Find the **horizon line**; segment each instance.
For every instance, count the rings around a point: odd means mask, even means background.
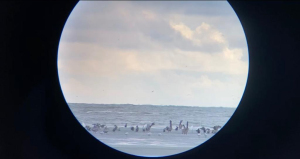
[[[164,105],[148,104],[128,104],[130,103],[124,104],[125,103],[121,104],[116,104],[100,103],[77,103],[69,102],[71,103],[65,102],[68,104],[92,104],[107,105],[137,105],[135,106],[144,105],[159,106],[178,106],[193,107],[219,107],[232,108],[236,108],[238,107],[223,106],[199,106],[183,105]]]

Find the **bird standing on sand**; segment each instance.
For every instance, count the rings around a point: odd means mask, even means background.
[[[91,131],[91,127],[87,125],[87,126],[84,127],[89,131]]]
[[[211,130],[207,128],[206,131],[207,135],[208,133],[209,135]]]
[[[183,120],[181,120],[179,124],[179,129],[182,129],[182,124],[181,124]]]
[[[214,126],[213,128],[214,130],[218,130],[222,127],[220,126]]]
[[[175,130],[178,131],[178,128],[180,127],[176,126]]]
[[[170,125],[166,127],[163,131],[163,132],[167,131],[168,132],[172,131],[172,121],[170,119]]]
[[[93,124],[93,127],[90,129],[94,132],[97,132],[99,129],[100,128],[98,124]]]
[[[136,132],[138,132],[139,128],[137,124],[136,128]]]
[[[170,126],[168,131],[170,131],[168,132],[172,131],[172,121],[170,119]]]
[[[124,127],[126,128],[127,126],[127,122]]]
[[[156,124],[154,123],[154,121],[153,123],[144,125],[143,128],[143,132],[147,132],[150,131],[151,127]]]
[[[182,131],[183,134],[187,134],[189,129],[188,127],[188,123],[187,121],[187,126],[185,127],[184,128]]]
[[[214,126],[212,132],[210,133],[214,134],[218,132],[221,127],[222,126]]]
[[[206,129],[202,126],[202,128],[199,128],[205,133],[206,133]]]
[[[103,131],[104,133],[108,133],[109,128],[108,130],[107,126],[106,125]]]
[[[186,134],[188,133],[189,129],[188,125],[188,121],[187,121]]]
[[[196,131],[199,135],[200,133],[200,129],[199,127]]]
[[[132,125],[131,130],[134,131],[134,127]]]
[[[100,124],[98,125],[102,128],[106,127],[105,126],[105,124],[100,125]]]
[[[115,132],[116,131],[118,127],[115,125],[114,126],[113,132]]]

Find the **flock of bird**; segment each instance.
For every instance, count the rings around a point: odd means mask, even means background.
[[[100,133],[107,133],[109,132],[109,128],[106,125],[97,123],[92,125],[94,126],[92,127],[91,127],[82,123],[82,126],[86,128],[89,131],[96,132],[100,131]],[[200,134],[214,134],[218,132],[221,127],[222,126],[213,126],[215,127],[208,128],[202,127],[195,130],[198,133],[198,137]],[[176,129],[175,127],[174,131],[178,131],[181,130],[182,134],[187,134],[189,131],[189,127],[188,122],[187,120],[186,125],[182,124],[183,120],[180,120],[178,127],[176,124]],[[155,125],[154,121],[153,123],[143,125],[142,130],[143,132],[147,132],[150,137],[151,133],[150,130],[153,125]],[[172,124],[173,126],[171,119],[169,125],[165,127],[162,131],[165,132],[171,132],[173,129]],[[140,129],[138,125],[134,126],[131,126],[130,129],[132,131],[138,132]],[[116,125],[115,124],[113,129],[112,127],[112,132],[119,131],[121,131],[121,128]],[[124,126],[124,128],[127,128],[127,122]],[[128,132],[126,132],[125,135],[128,135]],[[158,134],[161,135],[161,133]]]

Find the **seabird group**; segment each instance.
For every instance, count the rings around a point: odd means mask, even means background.
[[[91,125],[94,125],[92,126],[87,125],[84,123],[82,123],[83,128],[84,127],[89,131],[96,132],[100,132],[101,134],[106,133],[107,133],[110,131],[114,132],[117,131],[121,131],[120,126],[119,128],[116,124],[110,129],[104,124],[96,123]],[[186,125],[182,124],[183,120],[180,120],[179,125],[176,125],[176,128],[174,130],[173,125],[175,128],[175,125],[172,124],[172,120],[170,120],[169,123],[169,125],[164,128],[163,131],[164,132],[170,132],[173,130],[177,131],[181,129],[181,133],[186,135],[189,131],[189,129],[191,129],[191,132],[195,132],[192,130],[193,125],[191,128],[189,128],[189,123],[187,120]],[[202,134],[206,135],[207,134],[214,134],[218,132],[220,130],[221,126],[217,125],[216,126],[210,127],[204,127],[204,126],[197,128],[199,129],[194,130],[197,132],[198,136]],[[150,130],[153,125],[154,127],[155,123],[153,121],[150,125],[150,123],[143,125],[142,130],[143,132],[147,132],[148,136],[152,135],[151,134]],[[139,131],[139,127],[138,125],[132,126],[127,128],[128,124],[126,122],[125,125],[124,124],[125,129],[137,132]],[[128,135],[128,132],[126,131],[125,135]],[[160,137],[161,134],[162,133],[158,133]]]
[[[219,125],[215,126],[211,128],[206,128],[202,126],[202,127],[197,129],[196,132],[199,134],[214,134],[218,132],[220,130],[221,126],[217,126]]]

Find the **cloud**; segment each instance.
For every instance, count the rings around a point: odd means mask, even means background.
[[[223,48],[212,42],[207,42],[207,39],[222,42],[224,38],[232,40],[229,46],[239,47],[243,46],[243,36],[237,36],[244,32],[240,29],[238,18],[233,18],[228,9],[215,10],[217,5],[228,6],[227,2],[222,3],[202,2],[173,2],[170,8],[170,2],[159,2],[154,5],[149,3],[143,2],[138,3],[130,2],[84,2],[81,7],[78,3],[79,10],[74,9],[65,26],[64,33],[64,41],[75,42],[85,42],[98,44],[100,43],[108,47],[115,47],[125,49],[152,49],[153,46],[168,49],[175,46],[183,50],[191,51],[195,49],[212,53]],[[186,36],[189,36],[189,31],[194,33],[194,42],[190,43],[190,41],[178,37],[175,33],[173,29],[170,29],[170,19],[177,26],[186,28]],[[210,25],[211,29],[210,37],[205,37],[206,33],[200,35],[200,31],[205,29],[205,24]],[[193,14],[185,14],[183,13],[192,9],[196,11],[201,9],[201,14],[197,14],[193,10]],[[233,41],[231,35],[238,34]],[[220,32],[212,32],[217,29]],[[197,45],[197,43],[203,43],[203,45]],[[216,12],[221,14],[212,14]],[[182,12],[177,10],[184,10]],[[179,26],[181,22],[183,25]],[[204,38],[196,37],[199,36]],[[149,4],[149,6],[144,5]]]
[[[193,36],[194,32],[188,27],[181,23],[182,24],[175,24],[171,22],[170,23],[171,27],[175,30],[180,32],[182,36],[186,38],[186,39],[193,40]]]
[[[145,18],[149,20],[153,20],[157,19],[156,13],[155,15],[153,12],[144,10],[143,9],[142,13]]]
[[[155,72],[163,70],[178,70],[200,72],[212,72],[235,75],[236,74],[247,74],[248,68],[247,62],[241,60],[243,53],[241,49],[231,49],[225,48],[221,52],[213,54],[203,53],[205,52],[189,51],[184,51],[179,49],[175,49],[166,51],[151,51],[145,50],[141,51],[137,50],[127,50],[107,48],[86,43],[62,43],[59,51],[61,56],[58,61],[60,68],[65,70],[72,74],[80,74],[84,75],[88,74],[92,75],[95,74],[103,76],[113,76],[119,74],[137,72]]]
[[[181,23],[177,24],[171,21],[170,24],[170,25],[173,29],[177,31],[185,38],[193,42],[193,44],[197,45],[201,45],[200,46],[205,44],[212,43],[218,44],[218,43],[222,44],[226,44],[227,42],[223,36],[221,32],[214,28],[212,28],[212,26],[204,22],[193,31],[187,26],[185,24]]]
[[[73,102],[112,103],[155,104],[192,105],[213,106],[236,106],[245,86],[248,70],[247,48],[241,27],[238,20],[233,18],[228,9],[224,11],[211,4],[203,3],[201,11],[197,11],[192,2],[182,2],[173,4],[158,2],[162,5],[154,5],[149,2],[145,3],[129,2],[80,2],[73,11],[66,24],[60,42],[58,58],[59,77],[66,99]],[[216,9],[224,15],[215,14]],[[204,9],[208,13],[204,15]]]

